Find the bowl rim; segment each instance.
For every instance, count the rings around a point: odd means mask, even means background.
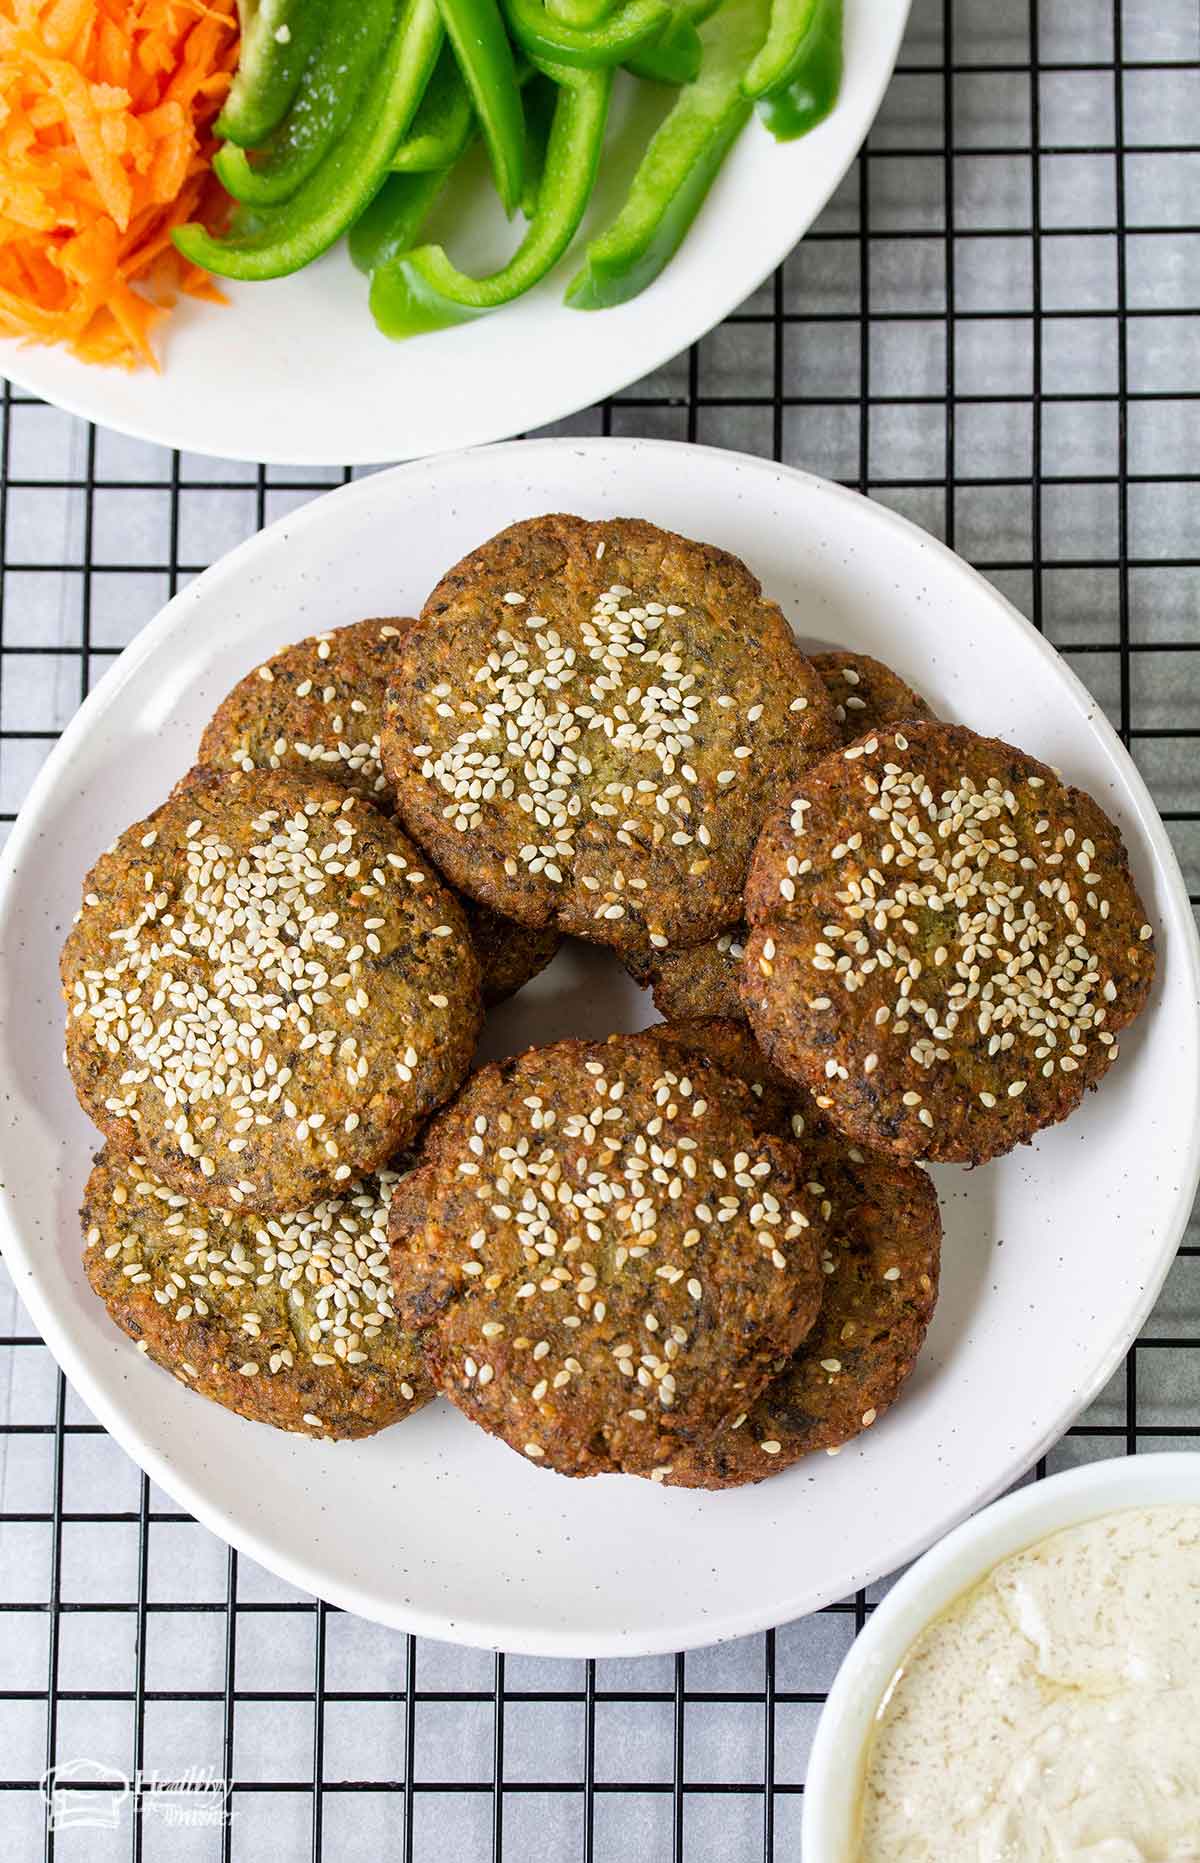
[[[1157,1505],[1200,1505],[1200,1451],[1152,1452],[1111,1457],[1027,1482],[973,1514],[920,1557],[896,1582],[860,1631],[838,1671],[820,1717],[807,1768],[802,1825],[803,1863],[856,1863],[848,1844],[867,1738],[882,1695],[909,1646],[924,1629],[1003,1560],[1063,1529],[1117,1512]]]

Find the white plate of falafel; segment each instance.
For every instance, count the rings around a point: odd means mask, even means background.
[[[98,685],[47,763],[7,846],[0,890],[3,1243],[19,1292],[86,1404],[159,1484],[208,1525],[282,1577],[354,1612],[420,1633],[537,1654],[602,1656],[675,1650],[761,1629],[819,1607],[897,1567],[1028,1468],[1108,1381],[1153,1303],[1189,1212],[1200,1154],[1200,962],[1185,888],[1145,786],[1094,702],[1050,647],[982,578],[911,524],[852,493],[767,461],[661,442],[534,442],[404,466],[332,493],[243,545],[177,596]]]

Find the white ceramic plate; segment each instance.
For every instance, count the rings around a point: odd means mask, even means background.
[[[1001,1561],[1052,1534],[1120,1509],[1200,1503],[1200,1454],[1180,1452],[1107,1459],[1023,1487],[963,1525],[907,1572],[875,1611],[841,1667],[821,1717],[807,1769],[802,1840],[804,1863],[849,1863],[854,1850],[862,1769],[874,1718],[884,1692],[909,1647],[922,1630]]]
[[[655,284],[631,304],[593,315],[566,309],[561,294],[578,261],[570,255],[536,291],[491,317],[399,345],[378,335],[368,310],[366,284],[341,246],[291,280],[228,287],[232,309],[184,303],[169,320],[162,375],[90,367],[61,352],[0,342],[0,369],[16,384],[93,421],[172,447],[231,458],[307,465],[367,463],[409,458],[498,439],[558,420],[648,374],[712,328],[751,294],[806,232],[833,192],[866,135],[892,73],[911,0],[846,0],[845,81],[836,111],[812,133],[796,143],[778,146],[755,121],[739,140],[680,253]],[[619,205],[638,145],[636,129],[657,105],[652,92],[624,83],[613,101],[614,158],[606,164],[587,225],[596,231]],[[459,262],[478,271],[503,264],[514,238],[483,185],[469,197],[465,223],[439,222]]]
[[[244,545],[182,592],[123,655],[72,723],[42,773],[10,843],[0,904],[0,1074],[7,1092],[0,1148],[6,1251],[21,1295],[86,1403],[157,1481],[210,1527],[293,1582],[366,1616],[433,1635],[539,1654],[610,1654],[670,1650],[751,1631],[812,1610],[905,1561],[1026,1468],[1106,1381],[1149,1309],[1183,1228],[1197,1171],[1200,965],[1182,881],[1149,797],[1094,702],[1054,653],[989,585],[920,530],[854,494],[765,461],[698,448],[639,441],[542,441],[424,462],[367,478],[310,505]],[[1121,823],[1163,956],[1153,1004],[1127,1039],[1106,1086],[1066,1125],[991,1169],[939,1173],[946,1224],[944,1291],[928,1345],[901,1404],[861,1441],[750,1490],[703,1496],[618,1477],[575,1482],[538,1471],[440,1404],[364,1444],[323,1446],[254,1426],[199,1400],[142,1359],[109,1323],[81,1273],[76,1211],[93,1140],[63,1072],[55,957],[89,863],[118,830],[156,804],[189,763],[203,723],[235,678],[286,640],[362,615],[414,609],[448,563],[511,520],[556,508],[597,516],[632,512],[732,549],[751,563],[806,638],[859,646],[896,664],[943,713],[1017,741],[1082,782]],[[602,1033],[654,1019],[649,1003],[607,955],[573,949],[492,1021],[493,1053],[575,1032]]]

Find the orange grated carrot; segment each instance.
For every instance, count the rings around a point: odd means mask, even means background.
[[[211,177],[212,123],[221,106],[237,61],[237,0],[0,0],[0,334],[42,343],[63,342],[85,361],[157,367],[150,334],[180,293],[223,302],[211,279],[177,254],[169,241],[173,227],[219,209],[222,195]]]

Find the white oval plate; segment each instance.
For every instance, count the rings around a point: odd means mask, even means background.
[[[407,459],[502,438],[556,421],[651,373],[727,316],[779,265],[828,201],[868,132],[895,64],[911,0],[846,0],[845,78],[837,108],[809,137],[780,146],[754,121],[740,138],[680,252],[655,284],[630,304],[594,315],[565,308],[561,295],[578,262],[578,246],[535,291],[491,317],[401,344],[379,335],[368,310],[366,280],[353,268],[343,245],[291,279],[227,287],[232,308],[181,302],[165,328],[163,373],[90,367],[61,351],[0,342],[0,368],[14,383],[86,418],[144,439],[197,453],[299,465],[360,464]],[[459,225],[436,222],[459,262],[479,271],[501,265],[515,238],[482,185]],[[612,135],[618,150],[605,167],[584,232],[603,226],[619,204],[630,169],[624,153],[639,144],[620,133],[631,117],[662,106],[627,82],[614,99]]]
[[[1108,1379],[1150,1308],[1184,1225],[1197,1172],[1200,966],[1186,896],[1168,841],[1142,783],[1093,701],[1051,649],[987,583],[917,528],[859,496],[767,461],[652,441],[527,442],[403,467],[329,494],[245,544],[183,591],[131,645],[72,722],[40,776],[7,850],[0,900],[0,1072],[7,1094],[0,1149],[6,1255],[34,1319],[91,1410],[156,1480],[207,1525],[286,1579],[365,1616],[424,1633],[535,1654],[609,1655],[672,1650],[752,1631],[814,1609],[902,1563],[1028,1467]],[[558,508],[595,516],[635,513],[738,552],[789,611],[802,638],[855,645],[893,662],[943,713],[1026,745],[1092,791],[1121,824],[1163,955],[1154,997],[1103,1088],[1069,1123],[993,1168],[938,1173],[946,1224],[944,1289],[930,1340],[901,1403],[877,1427],[834,1459],[821,1455],[753,1490],[703,1496],[618,1477],[574,1482],[537,1470],[441,1404],[363,1444],[321,1445],[253,1425],[200,1400],[144,1360],[113,1328],[82,1275],[76,1211],[94,1141],[63,1073],[56,956],[89,863],[123,826],[155,805],[189,764],[203,723],[234,680],[283,641],[363,615],[414,610],[446,565],[509,521]],[[490,1023],[490,1051],[645,1024],[654,1012],[609,955],[574,947]]]

